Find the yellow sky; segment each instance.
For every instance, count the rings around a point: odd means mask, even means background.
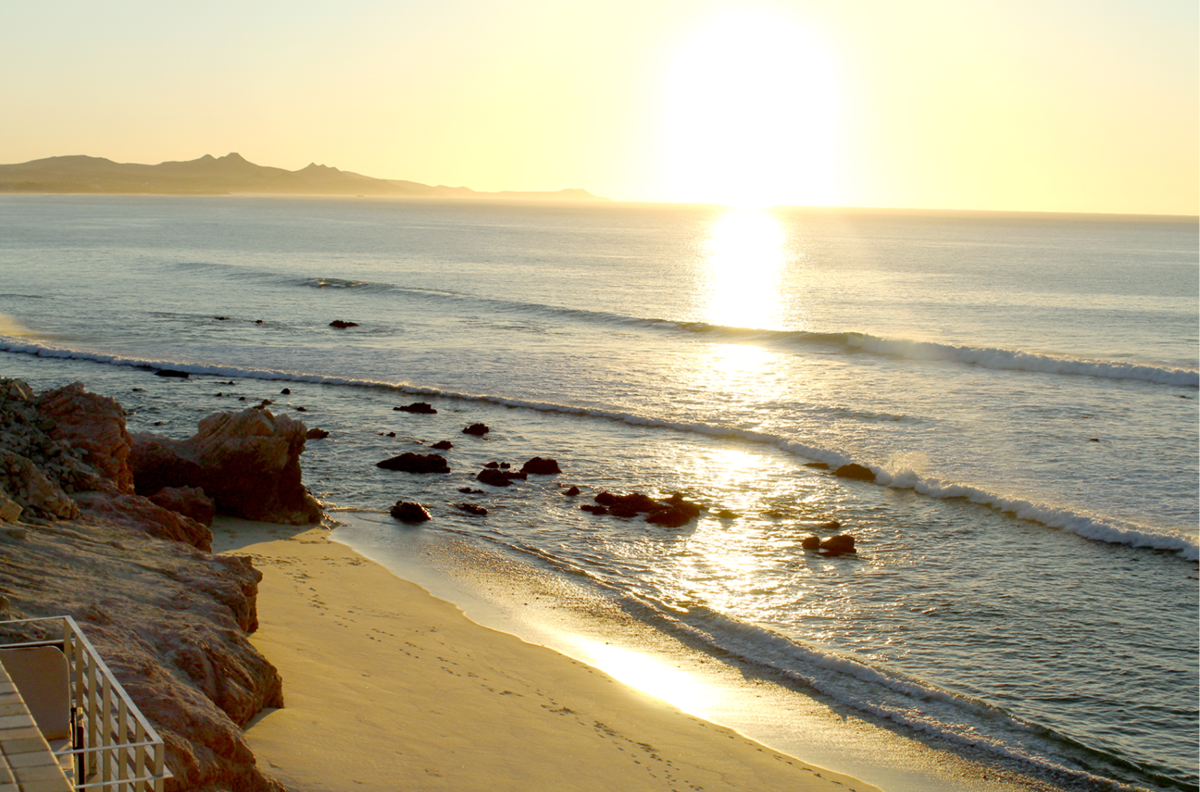
[[[952,0],[698,2],[694,0],[444,0],[433,2],[262,2],[258,3],[48,2],[0,5],[0,162],[15,163],[64,153],[148,163],[238,152],[253,162],[296,170],[313,161],[368,175],[491,190],[552,190],[578,186],[613,199],[1182,214],[1200,213],[1200,17],[1195,0]]]

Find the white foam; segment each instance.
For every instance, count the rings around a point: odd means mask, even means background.
[[[112,365],[151,369],[173,369],[197,375],[390,389],[405,393],[495,404],[544,412],[606,419],[633,425],[668,429],[680,432],[766,444],[802,458],[823,462],[834,468],[850,463],[853,459],[836,451],[805,444],[763,432],[699,423],[661,420],[624,412],[460,392],[396,383],[295,372],[132,358],[35,344],[0,336],[0,351],[54,358],[86,360]],[[1070,531],[1086,538],[1110,543],[1173,551],[1187,560],[1200,560],[1200,547],[1194,539],[1174,534],[1165,534],[1144,526],[1115,524],[1110,521],[1016,498],[1006,497],[975,487],[922,476],[910,470],[891,472],[881,467],[866,465],[876,475],[876,483],[900,489],[909,489],[940,499],[964,498],[1054,528]]]

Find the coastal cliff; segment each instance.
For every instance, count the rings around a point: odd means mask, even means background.
[[[167,764],[174,776],[167,790],[279,792],[284,788],[258,768],[241,729],[264,707],[283,707],[282,681],[276,669],[246,639],[257,627],[256,594],[262,576],[246,558],[210,555],[212,533],[202,520],[216,510],[241,514],[241,504],[229,497],[210,499],[182,477],[147,497],[138,494],[133,437],[126,430],[123,410],[115,400],[87,392],[80,383],[37,395],[22,381],[0,379],[0,620],[68,615],[75,618],[128,693],[164,738]],[[298,456],[303,450],[304,425],[259,409],[213,416],[192,441],[165,441],[154,447],[178,450],[206,481],[219,488],[220,477],[207,462],[215,458],[226,466],[219,473],[230,481],[271,481],[268,489],[279,512],[257,510],[255,519],[293,523],[318,522],[321,508],[300,485]],[[0,628],[0,637],[47,637],[28,624],[16,630]],[[208,458],[186,455],[198,447],[208,450]],[[188,510],[200,520],[159,504]],[[144,458],[139,469],[152,470]]]

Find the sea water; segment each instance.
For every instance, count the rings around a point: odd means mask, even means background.
[[[623,629],[644,651],[744,688],[730,718],[806,759],[802,736],[788,744],[788,725],[827,714],[924,747],[1027,773],[1065,788],[1197,789],[1198,243],[1196,219],[683,207],[244,198],[0,196],[0,374],[24,377],[39,390],[80,379],[126,406],[131,430],[187,437],[204,414],[260,404],[331,432],[304,454],[306,483],[344,524],[334,535],[404,572],[439,569],[519,622],[606,625],[580,654],[603,665]],[[602,490],[685,496],[708,510],[680,529],[580,511]],[[486,462],[520,463],[534,456],[557,458],[564,473],[491,488],[473,478]],[[381,471],[374,462],[450,439],[448,476]],[[801,548],[805,536],[853,534],[858,553],[829,559]],[[434,520],[414,528],[385,513],[397,499],[423,502]],[[852,462],[871,468],[874,483],[838,478],[829,470]],[[434,405],[436,416],[393,410],[418,399]],[[192,373],[188,381],[151,376],[163,366]],[[491,427],[483,438],[461,434],[473,422]],[[483,518],[459,509],[464,502],[487,508]]]

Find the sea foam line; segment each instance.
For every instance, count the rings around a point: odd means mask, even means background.
[[[0,336],[0,351],[50,358],[81,360],[140,369],[173,369],[197,375],[371,388],[412,394],[526,409],[540,412],[609,420],[630,425],[666,429],[683,433],[730,439],[773,446],[789,454],[809,460],[823,462],[835,469],[856,460],[844,454],[764,432],[695,422],[669,421],[620,411],[446,390],[409,384],[296,372],[142,359],[33,344]],[[1143,526],[1117,526],[1090,516],[989,492],[976,487],[923,477],[909,471],[891,472],[879,466],[866,465],[874,474],[876,484],[915,491],[939,499],[963,498],[1050,527],[1069,531],[1089,539],[1134,547],[1173,551],[1186,560],[1200,560],[1200,545],[1186,537],[1160,533]]]

